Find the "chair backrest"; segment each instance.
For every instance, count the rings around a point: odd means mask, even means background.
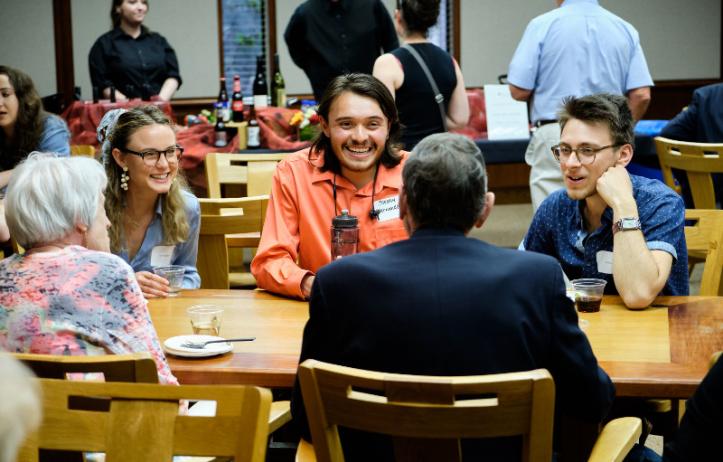
[[[199,199],[201,210],[201,221],[197,262],[196,266],[202,281],[202,288],[229,289],[229,259],[226,235],[242,233],[252,234],[249,240],[253,241],[249,247],[254,247],[258,246],[268,203],[269,195],[234,199]]]
[[[68,373],[103,373],[105,381],[112,382],[133,382],[158,383],[158,376],[157,367],[149,352],[134,353],[119,355],[85,356],[70,356],[22,353],[11,353],[14,357],[22,362],[27,366],[40,378],[57,379],[65,379]]]
[[[479,376],[457,377],[424,376],[380,373],[308,360],[299,366],[299,377],[317,460],[321,462],[344,461],[338,426],[392,436],[394,444],[396,460],[461,460],[459,438],[483,438],[522,435],[522,461],[552,460],[552,433],[554,406],[554,383],[550,374],[544,369],[525,372]]]
[[[683,170],[687,173],[695,209],[716,209],[715,197],[711,173],[723,173],[723,144],[697,143],[678,141],[656,136],[655,140],[657,153],[665,183],[670,187],[678,191],[672,173],[672,168]]]
[[[253,196],[271,193],[271,180],[277,163],[288,155],[287,153],[241,154],[219,153],[208,153],[204,160],[204,164],[208,188],[208,198],[222,198],[222,185],[246,185],[246,196]]]
[[[106,452],[106,462],[143,460],[147,462],[170,461],[174,455],[234,457],[235,462],[263,462],[265,455],[271,394],[269,390],[250,386],[215,385],[211,386],[173,386],[154,384],[138,384],[40,379],[43,392],[43,420],[39,429],[27,439],[18,460],[38,462],[38,449],[98,452]],[[196,417],[179,415],[179,403],[180,399],[217,401],[216,415],[212,417]],[[93,397],[102,396],[110,399],[111,404],[109,412],[88,412],[69,408],[68,399],[74,396]]]
[[[700,295],[716,296],[723,295],[723,284],[721,280],[723,276],[723,210],[709,210],[687,209],[685,213],[686,220],[692,221],[693,225],[685,226],[685,235],[688,254],[705,254],[705,264],[700,287]]]
[[[95,158],[96,148],[92,145],[70,145],[70,152],[71,156],[82,156],[91,157]]]

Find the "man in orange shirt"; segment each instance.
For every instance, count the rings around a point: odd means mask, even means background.
[[[272,191],[260,244],[250,268],[259,287],[279,294],[308,299],[316,270],[331,261],[330,231],[332,219],[344,209],[359,220],[359,252],[368,251],[408,237],[399,215],[399,194],[402,186],[401,173],[406,154],[393,146],[399,135],[400,126],[394,99],[384,85],[374,77],[364,74],[347,74],[335,78],[327,88],[318,109],[322,131],[311,147],[293,154],[279,164],[273,178]]]

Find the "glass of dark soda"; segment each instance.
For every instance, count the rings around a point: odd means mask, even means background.
[[[599,312],[605,286],[607,281],[603,279],[591,278],[572,279],[571,283],[575,292],[575,303],[576,307],[579,312]]]

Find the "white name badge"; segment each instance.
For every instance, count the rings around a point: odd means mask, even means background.
[[[399,196],[393,196],[387,198],[381,199],[374,202],[374,209],[377,213],[378,221],[382,222],[394,219],[399,218]]]
[[[602,250],[597,252],[596,256],[597,264],[597,268],[598,272],[606,274],[612,274],[613,266],[613,253],[610,251],[606,251]]]
[[[170,265],[172,260],[173,254],[175,246],[156,246],[152,249],[150,262],[152,267],[161,266],[166,266]]]

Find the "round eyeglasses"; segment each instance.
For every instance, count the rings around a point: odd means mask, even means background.
[[[616,148],[622,146],[621,144],[614,144],[596,148],[585,146],[575,148],[565,145],[556,145],[551,148],[553,155],[558,162],[568,162],[573,152],[575,153],[580,164],[587,165],[593,163],[598,152],[608,148]]]
[[[184,150],[180,145],[175,145],[163,151],[151,149],[144,150],[139,152],[128,149],[127,148],[122,150],[123,152],[141,157],[145,164],[151,167],[156,166],[160,159],[162,154],[165,157],[168,163],[178,163],[183,154]]]

